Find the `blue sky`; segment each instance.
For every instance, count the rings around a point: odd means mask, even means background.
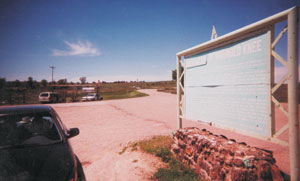
[[[300,0],[227,0],[223,1],[217,0],[102,0],[95,1],[84,0],[0,0],[0,77],[4,77],[8,80],[26,80],[30,76],[39,81],[43,79],[51,81],[51,65],[55,66],[54,75],[55,81],[66,77],[68,81],[79,82],[79,77],[86,76],[88,82],[97,81],[137,80],[154,81],[171,79],[171,70],[176,68],[176,53],[209,40],[211,35],[212,25],[215,25],[219,37],[220,36],[292,7],[300,4]]]

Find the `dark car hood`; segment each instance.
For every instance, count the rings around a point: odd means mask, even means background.
[[[69,149],[67,143],[59,142],[61,143],[57,143],[49,145],[33,146],[19,147],[0,149],[0,180],[66,180],[71,173],[74,167],[74,160],[72,154],[68,151]]]

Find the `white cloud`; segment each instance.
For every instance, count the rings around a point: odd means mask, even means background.
[[[93,47],[92,43],[88,41],[85,42],[79,41],[76,43],[71,43],[67,41],[65,41],[65,43],[68,47],[68,49],[66,50],[61,50],[53,49],[52,51],[52,55],[55,56],[76,56],[80,55],[87,56],[98,56],[100,55],[100,51],[97,48]]]

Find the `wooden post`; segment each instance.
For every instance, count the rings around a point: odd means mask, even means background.
[[[289,76],[288,81],[288,102],[289,124],[289,139],[290,165],[291,173],[290,173],[292,181],[300,181],[300,165],[299,142],[299,111],[298,107],[299,103],[298,84],[298,68],[299,38],[299,30],[298,28],[299,24],[299,20],[298,7],[295,7],[288,15],[288,72]]]

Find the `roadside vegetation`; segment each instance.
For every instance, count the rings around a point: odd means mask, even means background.
[[[110,92],[106,92],[102,93],[102,96],[104,100],[121,99],[128,98],[132,98],[139,97],[148,96],[148,94],[137,91],[136,90],[128,91],[124,90],[126,91]]]
[[[195,174],[193,170],[189,168],[184,165],[172,155],[171,151],[171,146],[174,142],[172,138],[168,136],[155,136],[150,139],[142,140],[143,141],[136,142],[130,145],[131,149],[131,151],[135,151],[140,150],[154,155],[158,157],[160,157],[163,162],[167,163],[168,166],[163,168],[159,168],[152,178],[161,181],[194,181],[198,180],[198,176]],[[124,153],[128,147],[124,147],[122,151],[118,153],[120,154]]]
[[[83,87],[95,87],[95,92],[100,93],[104,100],[130,98],[145,96],[148,96],[138,91],[140,89],[157,89],[157,91],[169,93],[176,94],[177,91],[176,86],[176,82],[177,74],[176,70],[172,70],[172,81],[159,81],[155,82],[135,81],[126,82],[128,81],[103,82],[99,83],[95,82],[89,83],[86,77],[80,77],[80,82],[68,82],[67,79],[61,79],[57,81],[49,82],[44,79],[39,82],[35,80],[31,77],[24,81],[14,80],[16,81],[8,81],[4,78],[0,77],[0,105],[4,105],[25,104],[39,104],[38,95],[42,92],[58,92],[61,96],[61,102],[77,102],[81,101],[81,97],[86,96],[87,92],[82,91]],[[284,84],[276,91],[274,96],[281,102],[287,102],[287,86],[288,85]],[[182,83],[184,86],[184,83],[182,78]],[[299,91],[300,89],[300,82],[299,84]],[[300,101],[300,95],[299,98]]]
[[[176,86],[176,82],[174,81],[146,82],[144,81],[135,81],[127,82],[123,81],[109,82],[102,82],[99,84],[95,82],[89,84],[84,77],[79,80],[81,81],[76,83],[72,82],[68,82],[67,79],[62,79],[55,82],[47,82],[47,80],[43,80],[39,82],[30,77],[25,81],[21,81],[17,80],[13,81],[6,81],[6,79],[0,77],[0,105],[29,104],[38,104],[39,102],[38,97],[41,92],[58,92],[61,96],[61,102],[80,102],[82,97],[87,95],[87,92],[83,92],[83,87],[95,87],[95,92],[99,91],[104,100],[131,98],[146,96],[148,95],[137,91],[140,89],[156,89],[160,91],[167,92],[174,91]]]

